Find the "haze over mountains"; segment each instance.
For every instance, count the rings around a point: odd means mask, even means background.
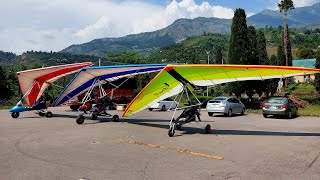
[[[207,18],[200,17],[193,19],[179,19],[167,27],[156,31],[130,35],[118,38],[108,38],[96,39],[87,43],[76,45],[72,45],[61,51],[76,54],[87,54],[105,57],[107,53],[112,52],[128,51],[131,50],[147,53],[151,52],[159,48],[181,41],[188,37],[197,36],[207,33],[229,34],[232,21],[231,19]],[[316,27],[320,25],[320,2],[311,6],[302,7],[289,11],[288,16],[289,26],[298,28],[305,27]],[[275,27],[283,25],[283,16],[280,12],[272,10],[266,10],[247,18],[248,24],[257,27],[273,26]]]

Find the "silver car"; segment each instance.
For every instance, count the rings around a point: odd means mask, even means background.
[[[209,116],[211,116],[215,113],[222,113],[227,116],[231,117],[233,114],[237,114],[238,113],[242,115],[244,114],[246,109],[243,103],[234,97],[217,97],[208,101],[206,108],[207,111]]]

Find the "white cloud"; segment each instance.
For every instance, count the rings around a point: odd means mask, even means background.
[[[299,7],[310,6],[316,3],[320,2],[319,0],[293,0],[295,7]]]
[[[180,3],[175,0],[171,1],[166,7],[151,4],[136,0],[125,0],[120,2],[107,0],[57,0],[53,1],[37,0],[2,0],[0,3],[0,50],[11,51],[17,53],[21,53],[27,50],[58,51],[70,45],[87,42],[96,38],[109,37],[119,37],[134,33],[147,32],[157,30],[165,27],[172,23],[179,18],[195,18],[200,16],[205,17],[232,18],[233,14],[233,9],[211,5],[205,1],[201,4],[196,4],[194,0],[182,0]]]

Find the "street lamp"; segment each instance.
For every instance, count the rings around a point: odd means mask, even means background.
[[[211,51],[206,51],[206,53],[208,56],[208,64],[210,64],[209,62],[210,58],[209,60],[210,52]]]

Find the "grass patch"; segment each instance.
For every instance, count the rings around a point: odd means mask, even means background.
[[[298,111],[300,116],[320,116],[320,105],[318,104],[316,105],[310,105],[306,107],[303,109],[299,109],[299,111]]]
[[[4,106],[0,106],[0,110],[4,110],[12,108],[14,106],[6,105]]]

